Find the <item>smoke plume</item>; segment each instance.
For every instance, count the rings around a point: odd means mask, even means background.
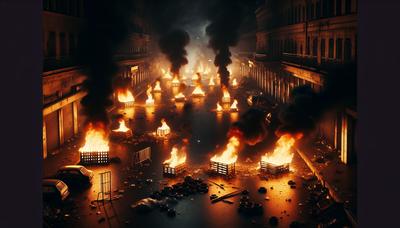
[[[209,37],[209,46],[214,50],[215,54],[214,64],[218,67],[218,72],[221,79],[221,86],[229,87],[229,73],[227,66],[232,63],[231,56],[230,47],[237,45],[239,38],[239,30],[243,17],[242,8],[237,0],[220,0],[211,5],[208,11],[207,16],[210,22],[206,29],[206,32]]]
[[[355,104],[356,92],[356,68],[352,66],[347,66],[331,72],[326,78],[323,88],[320,92],[316,92],[308,85],[301,86],[294,89],[291,94],[290,101],[286,107],[279,113],[279,119],[281,124],[277,131],[277,134],[288,133],[306,133],[314,129],[317,123],[326,112],[332,110],[336,110],[353,105]]]
[[[83,83],[88,93],[82,100],[83,111],[87,118],[87,122],[95,123],[100,122],[104,124],[108,124],[108,117],[106,109],[113,103],[109,96],[112,94],[112,85],[113,77],[117,71],[117,66],[113,57],[118,46],[128,35],[132,26],[131,21],[131,15],[134,11],[132,1],[128,0],[112,1],[101,1],[89,0],[85,2],[85,15],[87,19],[87,27],[83,32],[82,39],[79,44],[78,62],[86,68],[85,73],[88,79]]]
[[[179,71],[182,66],[188,63],[187,57],[187,52],[184,47],[189,44],[190,40],[189,34],[185,31],[180,29],[175,29],[162,36],[159,42],[159,46],[162,52],[164,53],[171,64],[171,72],[175,75],[179,75]]]
[[[254,145],[262,141],[266,137],[267,133],[265,119],[265,113],[258,109],[251,108],[243,114],[238,121],[233,124],[229,132],[229,136],[235,135],[240,137],[246,144],[250,145]]]

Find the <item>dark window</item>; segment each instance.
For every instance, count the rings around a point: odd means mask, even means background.
[[[334,16],[334,10],[335,0],[328,0],[328,17],[330,17]]]
[[[336,59],[342,59],[342,48],[343,44],[341,43],[343,43],[341,38],[338,38],[336,41]]]
[[[315,6],[312,2],[311,7],[311,19],[315,19]]]
[[[69,55],[72,56],[75,54],[76,45],[75,41],[75,37],[74,34],[70,33],[69,36]]]
[[[67,53],[66,37],[65,33],[60,33],[60,54],[61,56],[65,56]]]
[[[318,44],[318,40],[319,39],[315,38],[313,40],[313,56],[317,56]]]
[[[306,44],[306,55],[310,55],[310,37],[307,37]]]
[[[48,36],[47,45],[47,56],[50,57],[54,57],[56,54],[56,39],[55,32],[49,32]]]
[[[342,15],[342,0],[336,0],[336,15],[338,16]]]
[[[50,5],[49,0],[43,0],[43,9],[46,10],[50,10]]]
[[[321,53],[321,58],[325,58],[325,48],[326,50],[325,45],[325,39],[321,39],[321,45],[320,49]]]
[[[321,3],[319,0],[316,4],[316,17],[319,18],[321,17]]]
[[[303,47],[301,43],[300,48],[300,54],[303,55]]]
[[[333,39],[329,39],[329,47],[328,56],[329,58],[333,58],[334,46],[334,41]]]
[[[347,38],[345,39],[344,48],[344,61],[350,61],[351,59],[351,52],[352,48],[351,39]]]
[[[345,14],[350,14],[351,12],[351,0],[345,0]]]
[[[305,21],[306,19],[306,9],[303,5],[302,10],[302,21]]]
[[[328,5],[327,1],[329,0],[322,0],[322,17],[327,17],[328,11]]]

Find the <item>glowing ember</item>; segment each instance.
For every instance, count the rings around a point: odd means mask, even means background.
[[[151,106],[154,105],[154,100],[152,94],[152,87],[150,86],[148,86],[148,89],[146,91],[147,98],[145,102],[147,106]]]
[[[233,78],[232,82],[232,86],[237,87],[238,86],[237,79],[235,78]]]
[[[215,84],[213,75],[212,77],[211,75],[210,80],[208,85],[210,86],[214,86]]]
[[[156,131],[157,136],[162,137],[163,137],[169,134],[170,132],[170,127],[169,127],[164,119],[162,119],[161,122],[162,125],[161,126],[157,128],[157,133]]]
[[[177,166],[182,164],[185,163],[186,159],[186,153],[179,151],[177,147],[173,147],[171,151],[171,157],[163,162],[163,164],[169,164],[169,167],[174,168]],[[180,154],[177,153],[181,152],[180,153]]]
[[[216,111],[218,112],[222,112],[223,110],[222,106],[218,103],[220,102],[217,102],[217,107]]]
[[[227,164],[231,164],[236,162],[238,156],[237,155],[237,151],[240,144],[239,139],[236,137],[234,136],[229,139],[229,140],[225,150],[219,155],[214,155],[210,160],[214,162],[222,163]]]
[[[108,152],[109,148],[108,141],[106,137],[106,133],[104,129],[103,128],[99,128],[95,129],[91,123],[88,130],[86,133],[85,140],[85,144],[79,150],[79,152],[83,153],[90,152]]]
[[[223,92],[222,103],[230,103],[230,95],[228,90],[224,87],[222,89]]]
[[[176,95],[175,95],[174,99],[175,97],[175,101],[184,101],[185,99],[185,95],[181,92],[179,93]]]
[[[180,84],[180,82],[177,75],[175,75],[172,81],[172,85],[175,86],[179,86]]]
[[[161,91],[160,81],[157,80],[155,83],[155,85],[153,91],[156,92],[161,92],[162,90]]]
[[[112,131],[117,132],[126,132],[130,130],[126,125],[124,120],[122,119],[120,119],[119,122],[119,128]]]
[[[163,76],[164,79],[172,79],[172,76],[169,71],[164,70],[166,69],[161,69]]]
[[[289,134],[283,134],[278,140],[276,144],[276,146],[272,154],[265,154],[265,155],[261,157],[261,161],[263,161],[274,165],[277,166],[286,164],[290,164],[293,158],[293,154],[291,150],[296,140],[294,137]]]
[[[127,103],[134,102],[134,98],[131,92],[127,89],[125,90],[118,90],[117,93],[118,101],[122,103]]]
[[[230,105],[230,110],[233,111],[238,111],[237,103],[238,105],[238,103],[236,99],[234,99],[234,100],[231,106]]]
[[[192,93],[193,96],[205,96],[205,93],[202,89],[200,85],[197,85]]]

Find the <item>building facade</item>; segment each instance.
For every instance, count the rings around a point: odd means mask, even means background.
[[[86,94],[82,84],[86,78],[83,72],[83,67],[78,65],[75,60],[78,43],[83,30],[86,25],[84,6],[84,0],[43,0],[43,58],[44,56],[42,79],[43,103],[43,157],[45,158],[49,155],[58,151],[61,146],[72,137],[78,134],[82,130],[84,122],[84,116],[80,114],[81,110],[81,106],[80,101]],[[145,22],[144,15],[135,15],[134,19],[135,30],[117,52],[115,58],[119,66],[119,71],[116,76],[131,78],[133,88],[149,78],[149,67],[148,60],[150,37],[148,30],[148,26]],[[141,7],[140,3],[137,7]]]
[[[278,102],[283,103],[288,102],[292,89],[300,85],[309,85],[317,92],[324,86],[324,77],[330,72],[339,67],[348,66],[356,66],[357,54],[357,0],[266,0],[261,2],[255,13],[257,18],[256,47],[256,52],[251,60],[255,64],[242,64],[242,72],[248,72],[261,88]],[[356,133],[357,113],[355,107],[348,107],[336,113],[327,115],[320,123],[317,130],[319,135],[340,152],[340,157],[343,163],[350,163],[356,161],[356,146],[354,142]]]

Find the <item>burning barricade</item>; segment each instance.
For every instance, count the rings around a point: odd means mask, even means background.
[[[164,118],[163,120],[162,118],[161,123],[162,125],[161,126],[157,128],[156,135],[159,137],[165,137],[169,135],[171,131],[169,126],[167,124]]]
[[[154,99],[152,95],[152,87],[150,86],[148,86],[148,89],[146,91],[147,98],[145,102],[146,104],[146,106],[153,106],[154,104]]]
[[[230,111],[233,112],[238,112],[239,110],[237,106],[238,104],[238,102],[235,98],[231,106],[230,107]]]
[[[98,124],[95,126],[91,123],[90,123],[86,132],[85,140],[85,144],[79,149],[80,157],[80,164],[103,164],[109,162],[109,148],[107,136],[105,129],[103,124]]]
[[[175,102],[184,102],[186,99],[185,95],[181,92],[176,95],[174,97]]]
[[[237,87],[238,85],[237,79],[235,78],[234,77],[231,84],[233,87]]]
[[[172,81],[171,80],[172,86],[176,87],[180,85],[180,81],[178,77],[178,75],[175,75]]]
[[[186,165],[186,154],[185,147],[181,148],[180,150],[175,146],[171,149],[171,153],[170,158],[164,161],[163,164],[163,174],[166,175],[170,175],[174,176],[184,172]]]
[[[229,92],[226,87],[222,87],[223,96],[222,97],[222,103],[230,103],[231,101]]]
[[[127,89],[121,89],[117,90],[117,97],[119,102],[122,106],[126,108],[127,107],[132,107],[134,105],[134,101],[135,101],[134,97],[131,92]]]
[[[170,72],[164,69],[161,69],[162,75],[164,80],[165,79],[172,79],[172,76]]]
[[[119,122],[119,128],[112,130],[111,135],[109,135],[113,138],[122,138],[124,139],[129,138],[133,136],[132,130],[127,127],[124,119],[121,119],[117,122]]]
[[[239,139],[234,136],[230,138],[226,147],[226,148],[221,154],[215,155],[210,159],[210,170],[218,174],[226,176],[230,176],[235,174],[235,166],[237,159],[237,154],[240,143]]]
[[[160,81],[158,79],[155,83],[155,85],[153,89],[154,92],[161,92],[162,90],[160,85]]]
[[[265,154],[265,155],[261,157],[260,168],[261,172],[264,172],[272,174],[276,174],[288,172],[290,168],[290,164],[292,160],[294,155],[292,151],[292,148],[296,141],[296,137],[295,137],[290,134],[283,134],[278,140],[275,147],[273,152],[269,154]]]

